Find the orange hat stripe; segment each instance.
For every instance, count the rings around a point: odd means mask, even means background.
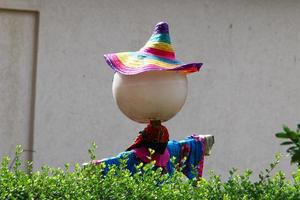
[[[163,68],[167,68],[168,69],[173,68],[180,65],[176,64],[172,64],[164,62],[157,60],[147,58],[139,60],[132,57],[131,54],[125,53],[119,53],[121,54],[117,54],[118,59],[122,62],[122,64],[129,67],[130,68],[137,68],[142,66],[151,65],[155,65],[159,66]]]

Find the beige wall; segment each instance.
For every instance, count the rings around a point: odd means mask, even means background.
[[[0,58],[1,62],[0,69],[0,139],[0,158],[5,155],[14,156],[15,149],[17,144],[21,144],[24,149],[24,158],[28,160],[32,159],[33,132],[34,94],[35,80],[36,58],[37,16],[37,12],[17,11],[2,9],[0,7],[0,25],[1,29],[0,34],[0,42],[1,46],[0,51]]]
[[[300,70],[299,64],[300,56],[300,2],[289,0],[209,0],[205,1],[189,0],[184,1],[178,0],[151,1],[141,0],[90,0],[86,1],[74,0],[0,0],[0,8],[9,8],[39,12],[39,25],[37,55],[37,63],[34,131],[30,133],[27,125],[20,122],[15,126],[27,127],[23,133],[28,135],[33,134],[34,138],[33,148],[35,152],[33,157],[37,167],[47,164],[61,167],[65,162],[74,163],[88,160],[87,150],[93,140],[99,145],[97,153],[99,158],[114,155],[123,150],[131,143],[137,133],[143,126],[129,120],[122,115],[113,101],[111,91],[112,70],[104,63],[103,53],[138,50],[150,36],[153,26],[158,22],[164,20],[170,23],[171,37],[179,59],[187,62],[198,61],[204,62],[203,70],[199,73],[189,76],[189,96],[181,112],[166,124],[173,139],[181,139],[193,133],[208,134],[215,134],[216,142],[211,156],[206,159],[205,172],[210,169],[225,175],[232,166],[242,170],[248,168],[252,169],[257,173],[271,162],[275,152],[285,152],[273,134],[280,131],[283,123],[293,127],[300,121],[300,88],[299,84]],[[0,111],[1,123],[4,128],[15,125],[6,121],[6,111]],[[287,172],[291,171],[288,158],[284,157],[279,167]],[[0,11],[1,23],[1,45],[7,33],[2,21],[3,15]],[[25,104],[29,108],[32,101],[23,97],[18,105]],[[0,97],[15,102],[18,96]],[[1,77],[5,58],[5,53],[1,57]],[[27,89],[26,95],[32,96],[32,88]],[[31,47],[24,47],[24,52],[32,52]],[[1,140],[7,140],[8,135],[4,136],[1,131]],[[32,81],[32,77],[28,75],[23,80]],[[1,146],[1,153],[7,149]],[[14,81],[9,76],[5,80]],[[13,65],[15,72],[20,70]],[[1,54],[5,52],[1,46]],[[12,93],[9,88],[4,90]],[[27,121],[32,119],[24,117]]]

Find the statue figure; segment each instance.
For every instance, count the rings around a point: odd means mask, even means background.
[[[113,53],[104,55],[107,64],[115,71],[112,87],[113,97],[119,108],[129,119],[139,123],[147,123],[145,130],[140,131],[133,144],[128,147],[126,151],[133,151],[138,161],[146,163],[155,160],[155,166],[164,168],[167,172],[167,166],[170,159],[171,149],[167,148],[169,141],[169,134],[167,128],[161,124],[175,116],[181,109],[186,99],[188,87],[187,75],[200,70],[202,63],[192,63],[186,64],[176,59],[175,52],[172,46],[169,33],[169,28],[167,22],[159,22],[155,27],[153,33],[150,38],[142,48],[135,52],[129,52]],[[154,150],[154,154],[149,159],[150,153],[149,148]]]

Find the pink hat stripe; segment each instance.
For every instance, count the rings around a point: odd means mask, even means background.
[[[149,64],[145,66],[138,68],[131,68],[124,65],[123,64],[116,55],[112,55],[108,57],[105,57],[108,63],[114,70],[126,75],[131,75],[148,71],[160,71],[164,70],[169,71],[175,71],[179,70],[184,72],[187,73],[191,73],[199,71],[199,68],[200,70],[202,64],[199,65],[199,63],[195,63],[184,65],[178,65],[174,68],[168,69],[163,68],[160,66],[152,64]],[[111,62],[112,60],[114,63],[113,65]],[[117,68],[114,66],[118,66]]]
[[[108,54],[110,55],[106,55],[106,60],[109,60],[110,65],[114,70],[119,71],[132,71],[132,72],[136,71],[140,69],[142,70],[149,67],[150,66],[155,66],[155,69],[162,70],[166,70],[167,68],[157,65],[152,64],[148,64],[136,67],[131,67],[124,65],[124,63],[120,60],[118,56],[113,54]],[[173,66],[172,70],[174,67],[178,67],[182,65],[180,64],[172,64]]]

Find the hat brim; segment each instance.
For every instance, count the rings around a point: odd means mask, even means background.
[[[193,63],[185,64],[177,60],[173,60],[152,55],[146,54],[142,52],[120,52],[122,53],[106,54],[104,56],[106,61],[111,68],[115,71],[125,75],[132,75],[141,73],[149,71],[161,71],[165,70],[172,71],[180,71],[186,73],[191,73],[199,71],[203,63]]]

